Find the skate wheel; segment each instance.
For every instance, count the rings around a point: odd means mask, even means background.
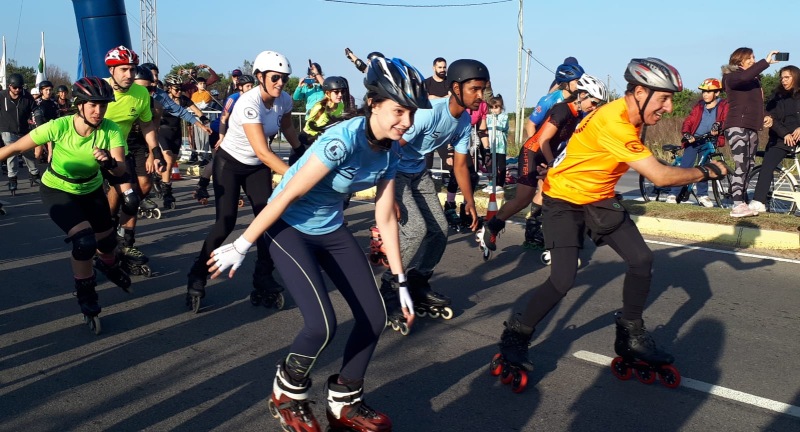
[[[390,267],[390,265],[387,257],[382,257],[380,261],[381,265],[382,265],[385,267]]]
[[[668,388],[676,388],[680,386],[681,378],[680,374],[674,366],[670,365],[663,365],[658,372],[659,382],[660,380],[661,384]]]
[[[521,393],[526,388],[527,384],[527,375],[526,371],[522,370],[517,370],[513,375],[512,383],[511,381],[512,392],[517,393]]]
[[[243,199],[239,199],[238,203],[238,207],[244,207],[244,201]]]
[[[622,358],[621,357],[617,357],[612,360],[611,365],[611,369],[614,376],[623,381],[629,380],[632,376],[632,370],[626,366]]]
[[[152,210],[152,217],[156,219],[161,219],[162,214],[160,210],[156,208]]]
[[[500,379],[503,384],[510,384],[513,380],[514,378],[513,373],[509,367],[508,366],[504,366],[501,371]]]
[[[498,376],[502,373],[503,365],[502,358],[502,354],[497,353],[493,358],[490,364],[490,374],[493,376]]]
[[[177,206],[175,202],[171,202],[173,203],[170,203],[169,208],[173,210],[174,210],[178,207]]]
[[[369,261],[374,265],[379,265],[381,262],[379,255],[375,253],[371,253],[370,255],[369,253]]]
[[[207,205],[208,203],[208,199],[206,198],[202,198],[201,200],[200,198],[200,203],[203,205]]]
[[[552,261],[551,260],[551,255],[549,250],[544,252],[541,255],[540,260],[543,264],[547,266],[551,265]]]
[[[191,298],[190,303],[191,301],[191,306],[193,313],[197,314],[199,312],[201,305],[201,298],[196,296],[190,296]]]
[[[439,312],[431,311],[429,314],[430,317],[436,319],[434,318],[439,318],[440,314]]]
[[[416,315],[420,317],[426,317],[428,314],[426,310],[424,309],[416,308],[415,311]]]
[[[264,297],[264,307],[273,307],[278,310],[282,310],[285,305],[285,298],[282,293],[275,294],[273,299],[269,299],[269,295]]]
[[[493,252],[486,247],[485,246],[481,246],[483,250],[482,256],[484,262],[488,261],[491,257]]]
[[[148,278],[152,276],[152,272],[149,266],[147,265],[143,265],[140,269],[140,275],[144,276]]]
[[[582,262],[580,258],[578,258],[577,265],[578,268],[580,268],[582,264]]]
[[[0,209],[0,216],[2,216],[6,215],[6,211],[2,209]]]
[[[250,295],[250,301],[253,306],[257,306],[261,304],[261,298],[257,295],[256,291],[252,291]]]
[[[636,368],[636,376],[637,380],[644,384],[650,385],[654,383],[656,379],[656,373],[648,368],[650,367],[643,363],[639,364],[643,367],[640,369]]]
[[[89,328],[95,335],[99,335],[101,333],[102,329],[99,317],[98,316],[90,317],[84,314],[83,320],[87,324]]]
[[[453,309],[449,307],[445,307],[441,312],[441,317],[446,320],[450,320],[454,315]]]
[[[400,323],[398,327],[399,327],[399,331],[401,335],[406,336],[410,333],[410,330],[407,324],[405,323]]]
[[[271,397],[270,397],[268,401],[268,408],[270,412],[270,413],[274,418],[279,419],[280,417],[280,413],[277,407]]]

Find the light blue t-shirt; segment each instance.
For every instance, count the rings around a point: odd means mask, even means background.
[[[365,128],[366,121],[363,116],[339,123],[324,132],[295,164],[288,169],[270,197],[270,201],[276,197],[299,169],[314,155],[331,171],[307,193],[288,207],[282,216],[283,220],[301,232],[312,235],[320,235],[332,232],[343,224],[343,202],[348,194],[376,186],[382,180],[394,179],[400,157],[400,143],[394,142],[390,151],[375,150],[368,144]]]
[[[556,104],[561,102],[565,99],[562,90],[556,90],[546,95],[541,98],[532,112],[529,118],[536,126],[537,128],[541,126],[546,119],[547,112]]]
[[[403,138],[407,143],[402,149],[402,156],[397,171],[408,174],[422,173],[426,169],[425,160],[425,155],[446,144],[452,144],[456,153],[468,154],[469,150],[470,126],[470,115],[465,110],[459,118],[454,118],[449,109],[449,97],[431,101],[432,109],[419,109],[415,114],[413,126],[404,134]]]

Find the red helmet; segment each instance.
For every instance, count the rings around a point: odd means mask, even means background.
[[[109,67],[123,65],[139,65],[139,60],[138,55],[133,51],[121,45],[108,51],[105,58],[105,64]]]
[[[722,91],[722,87],[721,83],[718,79],[714,78],[707,78],[697,87],[702,91]]]

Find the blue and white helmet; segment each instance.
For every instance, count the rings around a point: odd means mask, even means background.
[[[385,57],[375,56],[369,62],[369,66],[364,80],[364,84],[368,91],[373,92],[380,96],[391,100],[404,107],[418,109],[427,109],[431,107],[422,74],[413,66],[399,58],[386,59]]]

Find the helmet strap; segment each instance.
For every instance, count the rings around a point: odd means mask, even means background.
[[[639,109],[639,113],[641,121],[642,121],[643,125],[646,125],[644,117],[644,113],[645,109],[649,103],[654,93],[651,89],[641,86],[647,90],[648,94],[643,104],[640,104],[638,100],[636,101],[637,103],[637,108]]]
[[[455,99],[459,106],[463,107],[464,109],[468,109],[468,108],[463,102],[461,95],[457,95],[453,90],[455,85],[451,85],[450,92],[451,94]],[[454,84],[458,84],[459,86],[459,93],[463,94],[463,89],[462,84],[463,83],[460,82],[456,83],[452,83]]]
[[[384,151],[390,151],[392,144],[392,140],[387,138],[386,139],[378,140],[372,130],[371,123],[372,113],[370,109],[370,115],[366,119],[366,125],[365,129],[367,140],[370,146],[376,147]]]
[[[85,103],[86,102],[82,103],[78,106],[78,112],[79,116],[85,124],[94,130],[98,129],[100,125],[98,122],[98,124],[94,124],[88,121],[84,113],[85,107]]]

